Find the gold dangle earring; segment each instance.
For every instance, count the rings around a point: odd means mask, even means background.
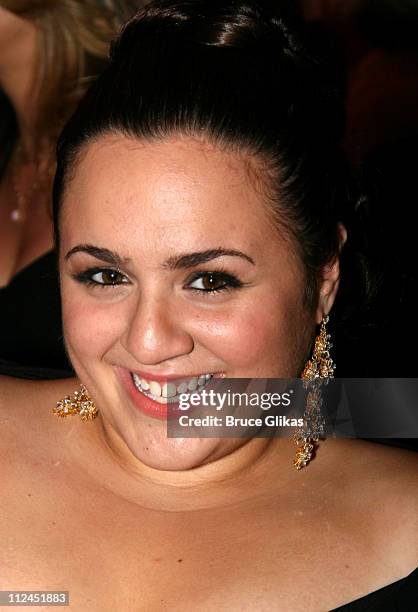
[[[332,345],[330,341],[331,337],[327,332],[326,326],[329,321],[329,316],[325,315],[322,320],[319,333],[315,340],[312,357],[307,363],[300,378],[305,381],[304,386],[309,389],[307,397],[304,415],[304,427],[295,432],[294,439],[297,449],[293,465],[298,471],[310,462],[317,449],[319,440],[324,430],[324,420],[321,413],[322,399],[321,385],[327,383],[328,378],[333,378],[335,365],[330,355],[330,349]]]
[[[98,411],[93,400],[89,395],[87,390],[84,385],[80,385],[80,389],[75,391],[72,397],[68,396],[57,402],[56,407],[52,409],[53,414],[60,417],[65,417],[78,414],[83,421],[92,420],[98,416]]]

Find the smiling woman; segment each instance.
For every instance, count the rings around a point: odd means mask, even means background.
[[[7,454],[0,454],[2,491],[9,490],[0,531],[12,543],[5,559],[7,589],[69,589],[73,610],[330,610],[405,577],[417,564],[416,460],[412,453],[353,440],[323,440],[318,456],[296,472],[293,441],[285,438],[168,438],[167,431],[168,405],[175,405],[181,392],[208,389],[220,378],[293,378],[313,369],[319,354],[331,375],[326,327],[351,250],[344,221],[352,202],[350,182],[339,147],[343,121],[342,102],[325,63],[291,8],[295,4],[206,0],[165,1],[153,2],[129,22],[113,49],[111,64],[86,97],[60,138],[54,193],[56,239],[59,249],[65,343],[83,390],[59,402],[59,415],[78,413],[86,420],[55,420],[47,407],[72,390],[70,382],[3,384],[2,406]]]

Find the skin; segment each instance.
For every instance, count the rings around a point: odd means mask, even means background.
[[[33,153],[33,123],[36,117],[33,102],[33,97],[38,58],[38,32],[36,26],[30,21],[19,16],[12,12],[0,7],[0,84],[12,103],[17,115],[19,126],[19,130],[26,148]]]
[[[338,262],[328,269],[323,280],[316,312],[308,312],[302,298],[304,294],[304,273],[293,247],[271,224],[266,203],[250,179],[244,159],[221,151],[206,143],[178,137],[160,142],[142,143],[120,136],[108,136],[91,145],[83,152],[75,176],[68,185],[64,198],[61,231],[61,279],[64,329],[67,349],[78,374],[101,407],[105,432],[112,445],[124,441],[133,456],[123,451],[123,461],[143,464],[160,469],[187,469],[223,456],[242,441],[207,439],[167,439],[165,423],[143,415],[134,408],[120,380],[119,369],[144,372],[152,379],[154,375],[186,377],[207,373],[220,373],[229,378],[264,377],[292,377],[300,372],[306,360],[315,326],[330,308],[338,286]],[[74,278],[95,266],[113,269],[97,257],[85,252],[68,253],[86,244],[116,252],[126,262],[120,268],[120,277],[127,282],[114,286],[86,286]],[[165,265],[167,259],[220,247],[242,253],[247,257],[223,256],[198,266],[172,270]],[[239,279],[243,286],[212,294],[195,291],[203,281],[189,281],[195,271],[228,273]]]
[[[6,170],[0,184],[0,287],[6,286],[14,275],[53,247],[53,234],[49,211],[45,203],[48,196],[43,190],[31,190],[39,169],[31,162],[46,145],[36,132],[35,128],[38,110],[36,77],[38,68],[39,31],[34,23],[0,7],[0,85],[10,100],[15,110],[23,155],[23,159],[17,172],[12,161]],[[16,209],[17,203],[14,183],[18,183],[20,191],[32,195],[26,203],[25,215],[26,219],[23,223],[14,223],[11,218],[12,211]]]
[[[69,589],[72,610],[203,610],[330,610],[407,575],[417,565],[417,459],[412,453],[361,441],[329,440],[321,442],[318,457],[299,473],[291,466],[296,451],[291,439],[252,439],[237,447],[237,440],[186,440],[173,444],[165,439],[165,427],[135,410],[118,378],[118,367],[137,368],[166,375],[221,371],[230,376],[284,376],[301,371],[316,325],[331,308],[338,282],[338,261],[321,271],[321,287],[316,311],[306,311],[303,300],[303,272],[291,244],[272,228],[262,194],[248,178],[246,161],[201,142],[182,139],[144,144],[114,135],[90,145],[83,152],[66,192],[62,218],[61,272],[66,342],[77,371],[101,410],[98,418],[86,424],[77,418],[57,419],[50,413],[58,398],[72,393],[78,381],[31,382],[2,379],[0,387],[0,488],[3,494],[0,509],[0,561],[6,589]],[[238,248],[256,263],[228,255],[197,267],[201,270],[223,269],[240,276],[247,284],[241,289],[206,297],[188,290],[191,270],[162,268],[166,257],[214,247]],[[130,258],[123,271],[130,281],[118,287],[91,289],[73,279],[83,269],[104,264],[85,252],[66,256],[76,245],[87,243],[110,249]]]

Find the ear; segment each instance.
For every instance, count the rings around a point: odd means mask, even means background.
[[[319,287],[319,292],[318,303],[316,311],[316,323],[320,324],[324,316],[329,314],[335,300],[339,285],[340,275],[340,254],[347,238],[347,232],[344,226],[340,223],[338,226],[338,231],[339,245],[338,254],[321,269]]]

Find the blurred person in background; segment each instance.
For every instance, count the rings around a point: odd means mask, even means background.
[[[62,333],[51,216],[51,193],[56,140],[62,126],[73,110],[94,76],[100,73],[106,62],[109,43],[124,22],[141,3],[118,0],[67,0],[60,2],[52,0],[0,0],[0,316],[2,323],[0,346],[0,364],[4,372],[12,371],[28,377],[63,375],[71,371],[61,340]]]

